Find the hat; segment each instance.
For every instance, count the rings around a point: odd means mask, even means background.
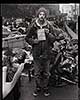
[[[47,17],[48,13],[48,11],[43,7],[39,8],[39,9],[36,14],[38,16],[40,12],[44,12],[46,17]]]

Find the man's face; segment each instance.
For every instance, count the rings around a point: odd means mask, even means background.
[[[40,12],[39,15],[39,20],[43,21],[45,18],[45,13],[44,12]]]

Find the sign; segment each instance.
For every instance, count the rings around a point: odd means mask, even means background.
[[[41,40],[46,40],[45,32],[44,29],[38,29],[37,32],[38,40],[43,41]]]

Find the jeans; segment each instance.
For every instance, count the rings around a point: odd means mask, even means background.
[[[34,62],[35,76],[36,89],[37,88],[47,89],[48,87],[49,75],[50,77],[49,66],[50,62],[51,61],[47,60],[43,61],[45,60],[35,59]]]

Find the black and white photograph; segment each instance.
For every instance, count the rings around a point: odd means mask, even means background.
[[[78,72],[79,74],[78,67],[78,18],[80,15],[80,4],[78,3],[45,3],[37,4],[39,3],[32,4],[34,3],[27,4],[29,3],[18,4],[20,3],[14,4],[15,3],[10,4],[6,3],[8,4],[1,4],[2,29],[2,99],[5,100],[79,100],[80,98],[80,88],[78,82]]]

